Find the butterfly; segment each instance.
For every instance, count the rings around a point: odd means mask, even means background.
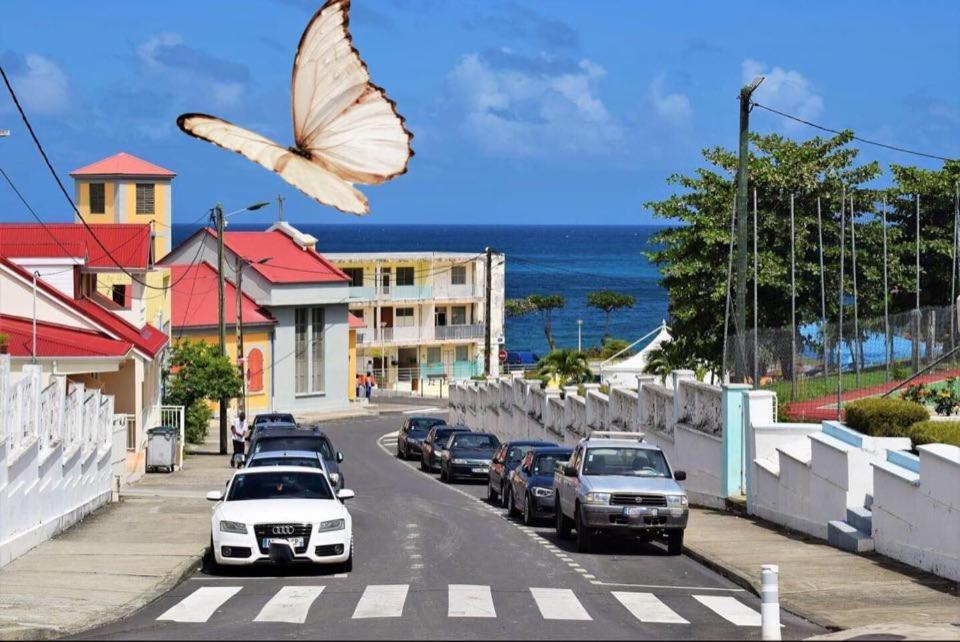
[[[216,117],[198,113],[181,114],[176,123],[185,133],[238,153],[272,171],[316,201],[348,213],[365,214],[369,212],[368,200],[353,184],[379,184],[406,172],[409,159],[413,154],[411,146],[413,134],[404,127],[404,120],[384,90],[371,82],[366,65],[353,45],[348,27],[350,0],[328,0],[310,21],[301,38],[294,61],[291,86],[294,146],[285,147],[253,132]]]

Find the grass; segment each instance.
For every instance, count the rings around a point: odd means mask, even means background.
[[[776,381],[762,388],[774,391],[782,402],[804,401],[837,394],[837,376],[833,374],[825,377],[821,376],[802,378],[797,382],[797,393],[795,398],[791,398],[791,382],[787,380]],[[884,368],[861,371],[859,377],[854,373],[843,373],[841,377],[841,388],[843,392],[873,387],[893,381],[887,374]]]

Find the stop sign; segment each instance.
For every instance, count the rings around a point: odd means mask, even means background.
[[[507,351],[503,349],[502,348],[499,352],[499,362],[502,364],[506,362],[507,358]]]

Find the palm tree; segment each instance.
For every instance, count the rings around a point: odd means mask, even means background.
[[[561,386],[568,385],[577,385],[592,378],[592,374],[588,366],[587,358],[583,353],[570,349],[561,349],[553,351],[538,362],[539,373],[558,380]]]
[[[691,368],[696,366],[695,360],[684,354],[679,343],[675,341],[665,341],[648,353],[643,373],[657,375],[664,383],[671,372],[678,369]]]

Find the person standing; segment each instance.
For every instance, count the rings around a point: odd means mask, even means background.
[[[365,378],[362,373],[358,373],[356,377],[356,394],[357,398],[363,398],[365,391]]]
[[[365,395],[367,400],[369,401],[371,395],[371,391],[373,386],[374,380],[372,373],[368,372],[365,379]]]
[[[247,431],[247,424],[245,414],[242,410],[234,420],[231,426],[231,432],[233,443],[233,455],[231,458],[231,467],[235,467],[239,463],[238,459],[238,455],[243,457],[245,448],[245,439]]]

